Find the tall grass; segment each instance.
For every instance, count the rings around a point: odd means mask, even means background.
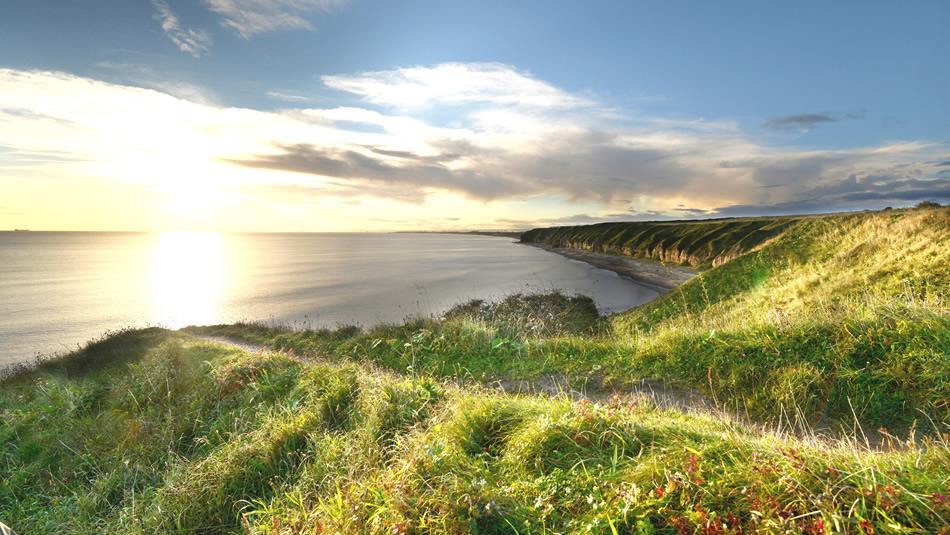
[[[24,533],[99,532],[407,533],[412,532],[484,533],[805,531],[938,530],[949,518],[946,483],[950,475],[950,450],[946,443],[929,437],[914,447],[876,453],[852,444],[834,444],[767,433],[716,417],[658,409],[642,401],[618,398],[602,404],[559,398],[503,395],[492,391],[405,377],[351,364],[303,363],[278,353],[248,354],[230,347],[169,333],[127,364],[93,375],[68,378],[46,369],[6,384],[0,396],[2,455],[0,463],[0,517]]]

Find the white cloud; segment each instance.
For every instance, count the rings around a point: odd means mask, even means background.
[[[256,34],[285,30],[304,29],[313,29],[308,18],[313,11],[329,11],[345,4],[348,0],[203,0],[210,9],[222,17],[221,24],[226,28],[233,30],[246,40]]]
[[[112,82],[133,86],[154,89],[185,100],[208,104],[216,103],[220,101],[218,94],[206,87],[170,79],[167,73],[156,70],[145,64],[133,62],[116,62],[102,61],[93,65],[99,70]]]
[[[212,40],[209,34],[203,30],[187,29],[181,28],[177,17],[165,0],[153,0],[152,3],[156,10],[156,18],[160,21],[162,29],[166,35],[180,50],[197,58],[208,55],[212,45]]]
[[[313,102],[313,98],[286,91],[276,90],[267,91],[267,96],[275,100],[294,103],[298,103]]]
[[[322,77],[322,81],[329,87],[361,96],[365,101],[375,104],[405,108],[432,105],[461,104],[475,103],[543,108],[571,108],[587,106],[593,103],[587,99],[571,94],[507,65],[495,63],[445,63],[430,67],[412,67],[393,70],[364,72],[353,75],[330,75]]]
[[[528,200],[563,209],[562,216],[579,212],[622,218],[630,209],[656,216],[730,207],[718,213],[752,213],[771,205],[790,210],[826,203],[840,207],[932,197],[950,188],[938,162],[950,160],[948,146],[916,141],[842,150],[806,151],[763,145],[728,123],[639,119],[616,124],[598,120],[588,107],[541,106],[523,93],[492,92],[474,109],[460,110],[450,125],[433,124],[421,115],[400,112],[351,107],[296,109],[273,112],[227,107],[172,95],[165,91],[109,83],[63,73],[0,69],[0,196],[12,195],[3,182],[31,174],[66,191],[80,181],[94,178],[115,186],[128,183],[177,193],[247,191],[261,200],[299,198],[301,203],[323,202],[357,214],[368,198],[419,203],[414,218],[441,210],[425,199],[452,196],[455,207]],[[436,81],[432,105],[477,97],[453,95]],[[387,87],[366,98],[391,102]],[[518,213],[519,220],[539,216]]]

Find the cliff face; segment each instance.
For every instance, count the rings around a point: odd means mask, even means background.
[[[610,254],[650,259],[701,268],[714,267],[729,261],[779,235],[803,219],[798,217],[774,217],[703,221],[649,222],[608,223],[590,225],[533,229],[522,235],[521,242],[543,244],[555,247],[579,249]]]

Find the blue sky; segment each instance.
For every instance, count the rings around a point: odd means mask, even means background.
[[[240,109],[262,113],[267,124],[305,115],[337,130],[288,134],[295,126],[234,152],[208,154],[209,161],[231,165],[242,178],[228,181],[227,170],[191,193],[220,215],[264,204],[276,229],[312,229],[526,225],[613,219],[813,211],[902,205],[924,198],[948,199],[950,159],[950,2],[657,2],[269,0],[11,1],[0,19],[0,67],[8,70],[6,118],[0,129],[43,132],[43,117],[78,123],[61,105],[11,96],[39,83],[68,100],[82,81],[97,81],[125,95],[137,87],[163,93],[179,101],[177,111],[196,103],[209,113]],[[0,180],[7,176],[7,201],[0,200],[0,220],[44,225],[45,217],[30,210],[31,201],[59,177],[95,181],[110,194],[132,196],[148,216],[133,227],[161,227],[177,215],[191,226],[207,226],[207,220],[181,216],[192,205],[179,199],[189,188],[162,184],[162,178],[118,176],[61,162],[97,160],[109,169],[109,151],[86,147],[67,157],[10,135],[0,137]],[[373,225],[355,225],[380,209],[380,201],[396,218]],[[569,149],[554,154],[543,149],[569,137]],[[116,127],[95,123],[64,137]],[[400,119],[415,121],[412,132],[392,127]],[[322,219],[304,216],[308,209],[333,214]],[[111,227],[117,224],[102,218],[87,225]],[[144,115],[138,121],[145,129],[154,118]],[[75,199],[67,187],[61,205]]]

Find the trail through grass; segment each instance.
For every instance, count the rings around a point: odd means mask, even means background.
[[[950,451],[946,443],[927,439],[907,451],[869,452],[848,444],[831,445],[765,433],[713,417],[659,409],[647,403],[615,399],[604,404],[541,396],[512,396],[481,388],[399,375],[352,363],[301,362],[279,353],[255,353],[166,331],[131,362],[80,377],[68,377],[59,370],[47,370],[6,383],[0,397],[2,455],[0,506],[4,519],[24,533],[101,532],[130,533],[181,532],[329,533],[468,532],[528,533],[671,531],[799,531],[891,529],[935,530],[946,524]]]

